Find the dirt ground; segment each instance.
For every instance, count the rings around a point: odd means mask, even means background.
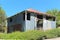
[[[60,40],[60,37],[57,38],[47,39],[44,40]]]

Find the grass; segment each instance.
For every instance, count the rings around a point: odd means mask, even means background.
[[[15,32],[6,34],[4,33],[0,33],[0,39],[7,39],[5,40],[9,39],[20,40],[42,40],[43,37],[47,38],[51,38],[60,37],[60,28],[55,28],[57,29],[48,30],[44,32],[45,31],[35,30],[24,32]]]

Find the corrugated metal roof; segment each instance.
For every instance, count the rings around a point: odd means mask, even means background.
[[[46,13],[37,11],[38,10],[31,9],[27,9],[27,11],[36,13],[37,14],[49,16],[55,17],[51,15]]]
[[[31,8],[30,9],[26,9],[28,10],[25,11],[34,13],[41,15],[45,15],[47,16],[56,17],[49,14],[42,12],[40,12]],[[13,17],[21,13],[26,12],[24,11],[26,10],[23,11],[18,13],[10,17],[7,18],[9,18]]]

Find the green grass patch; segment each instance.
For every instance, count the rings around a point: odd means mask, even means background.
[[[44,32],[45,31],[35,30],[23,32],[15,32],[6,34],[2,33],[0,33],[0,39],[7,39],[5,40],[9,39],[22,40],[42,40],[43,36],[45,38],[51,38],[60,37],[60,28],[55,28],[57,29],[48,30]]]

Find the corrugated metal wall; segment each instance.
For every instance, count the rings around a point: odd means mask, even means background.
[[[32,30],[36,29],[37,25],[35,24],[37,24],[36,19],[35,15],[36,17],[36,15],[32,13],[29,15],[31,15],[30,19],[32,20],[26,20],[26,31],[31,30]]]
[[[51,21],[44,19],[43,20],[43,30],[47,30],[51,29],[56,28],[56,21]]]
[[[13,25],[20,24],[22,25],[22,30],[26,30],[24,29],[25,27],[25,21],[23,19],[23,13],[20,13],[20,14],[13,17],[12,18],[12,22],[9,21],[10,19],[11,18],[8,19],[8,23],[9,31],[12,32],[13,30]]]

